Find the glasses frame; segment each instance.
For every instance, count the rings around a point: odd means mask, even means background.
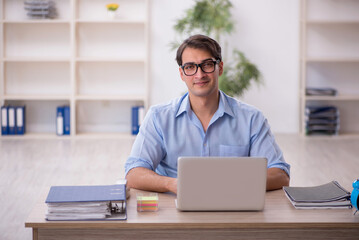
[[[196,66],[196,71],[192,74],[186,74],[185,69],[184,71],[184,67],[187,66],[185,65],[190,63],[187,63],[185,64],[180,66],[183,72],[186,76],[191,76],[195,75],[198,71],[198,68],[201,68],[202,72],[207,73],[213,73],[215,70],[215,66],[221,62],[218,58],[217,60],[207,60],[199,64],[193,63],[190,64],[193,64]],[[208,72],[203,70],[202,65],[206,63],[209,63],[207,62],[212,62],[214,63],[214,67],[213,71]]]

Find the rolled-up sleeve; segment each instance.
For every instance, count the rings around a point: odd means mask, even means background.
[[[163,136],[161,130],[156,123],[156,111],[151,108],[146,115],[145,119],[140,127],[139,132],[132,147],[131,153],[127,160],[125,164],[125,177],[131,169],[138,167],[143,167],[155,171],[158,165],[165,155],[165,150],[163,146]]]
[[[273,135],[271,132],[270,127],[267,121],[261,112],[257,112],[253,117],[252,121],[251,141],[250,139],[251,144],[250,151],[250,156],[266,157],[268,161],[268,168],[279,168],[283,170],[290,176],[290,166],[285,160],[282,152],[277,144]]]

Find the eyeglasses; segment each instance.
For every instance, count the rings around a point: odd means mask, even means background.
[[[198,67],[200,67],[203,73],[211,73],[215,71],[215,65],[220,63],[220,60],[218,59],[216,60],[208,60],[204,62],[199,64],[191,63],[187,63],[181,66],[180,66],[186,76],[192,76],[196,74],[198,70]]]

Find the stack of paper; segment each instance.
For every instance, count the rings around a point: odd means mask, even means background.
[[[323,185],[311,187],[283,187],[284,192],[294,207],[298,209],[310,209],[317,208],[321,209],[328,208],[351,208],[352,206],[350,200],[350,192],[346,191],[336,180],[331,182]]]
[[[307,106],[305,110],[305,114],[306,116],[305,120],[306,132],[307,135],[316,134],[324,134],[333,135],[338,134],[339,129],[340,125],[339,110],[334,106]]]
[[[149,195],[144,195],[138,194],[137,197],[137,211],[141,212],[150,211],[157,211],[158,209],[158,196],[155,192],[155,194]]]
[[[26,11],[27,9],[27,15],[31,18],[54,18],[58,15],[57,14],[54,1],[42,0],[26,0],[28,1],[24,1],[25,9]]]
[[[315,88],[309,87],[307,88],[306,89],[306,95],[309,96],[333,96],[337,95],[337,90],[333,88]]]
[[[124,220],[127,218],[126,209],[126,185],[107,185],[103,186],[52,186],[46,200],[48,207],[48,211],[46,215],[46,220],[105,220],[109,219],[114,220]]]

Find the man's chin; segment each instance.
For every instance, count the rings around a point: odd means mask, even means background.
[[[205,88],[207,89],[195,89],[191,91],[190,91],[192,95],[196,96],[197,97],[207,97],[215,93],[216,92],[215,89],[211,89]]]

